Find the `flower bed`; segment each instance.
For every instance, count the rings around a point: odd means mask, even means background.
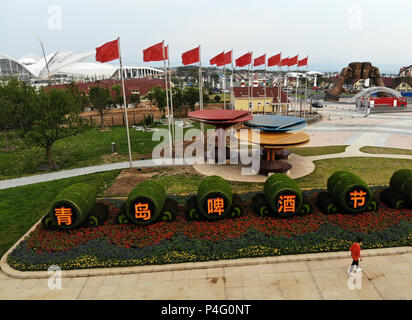
[[[108,199],[103,201],[110,206],[109,217],[103,226],[82,228],[67,231],[47,230],[40,224],[8,257],[8,263],[14,268],[24,271],[46,270],[51,264],[57,264],[64,270],[74,269],[176,263],[194,261],[205,261],[249,257],[257,257],[292,254],[338,251],[347,250],[358,235],[362,237],[364,249],[411,245],[412,217],[412,210],[405,209],[399,210],[391,209],[381,204],[379,211],[354,215],[345,214],[323,215],[315,206],[318,189],[304,192],[314,210],[310,215],[288,218],[279,218],[257,217],[251,211],[249,201],[244,215],[236,219],[226,219],[212,222],[208,221],[186,221],[181,209],[175,222],[162,222],[146,226],[138,226],[129,224],[121,225],[113,223],[120,212],[121,201]],[[254,193],[242,194],[244,200],[250,200]],[[176,200],[183,203],[187,196],[176,196]]]

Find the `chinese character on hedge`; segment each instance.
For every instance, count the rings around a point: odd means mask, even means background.
[[[151,217],[151,211],[149,208],[149,204],[147,203],[143,203],[139,202],[138,204],[135,204],[135,218],[138,219],[149,220]]]
[[[282,213],[291,212],[295,212],[295,206],[296,196],[294,195],[280,195],[278,201],[278,206],[279,204],[278,211],[279,213],[284,212]]]
[[[71,225],[72,223],[72,215],[71,208],[66,208],[62,207],[60,208],[55,208],[55,217],[56,215],[58,225],[62,225],[63,223],[66,225]]]
[[[365,205],[366,197],[367,193],[363,191],[354,191],[350,193],[350,200],[353,201],[353,208],[361,207]]]
[[[207,206],[208,204],[208,214],[218,213],[220,215],[225,211],[224,206],[224,199],[219,197],[216,198],[208,199]]]

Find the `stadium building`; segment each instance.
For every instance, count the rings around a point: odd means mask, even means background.
[[[50,79],[53,83],[67,83],[72,81],[81,82],[86,82],[107,79],[120,79],[119,65],[104,64],[97,62],[86,62],[85,60],[95,55],[95,51],[79,54],[75,54],[72,52],[58,52],[56,51],[42,58],[34,54],[30,54],[23,56],[19,61],[5,54],[0,53],[0,78],[9,77],[17,77],[19,80],[36,84],[48,83]],[[124,79],[132,79],[150,77],[155,77],[164,74],[162,70],[149,67],[137,67],[123,66]]]

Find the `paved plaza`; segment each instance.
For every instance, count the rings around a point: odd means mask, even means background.
[[[62,278],[62,289],[48,289],[48,279],[23,279],[11,278],[0,272],[0,299],[129,299],[146,300],[159,299],[163,300],[220,299],[268,299],[272,300],[297,299],[347,299],[360,300],[412,299],[412,253],[410,249],[401,254],[393,254],[398,248],[389,249],[363,250],[365,257],[360,264],[363,270],[360,272],[361,280],[348,277],[347,271],[351,261],[349,251],[338,258],[329,259],[327,255],[337,255],[333,253],[289,256],[290,260],[300,256],[307,258],[303,261],[263,263],[253,264],[253,259],[247,259],[249,265],[244,265],[168,271],[83,277]],[[255,263],[262,262],[262,258],[257,258]]]

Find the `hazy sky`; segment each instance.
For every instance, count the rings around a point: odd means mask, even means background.
[[[201,44],[202,63],[208,67],[211,58],[223,50],[233,49],[235,58],[253,49],[254,57],[265,53],[272,55],[282,51],[283,56],[292,56],[299,54],[300,59],[309,55],[309,69],[322,71],[339,70],[352,61],[370,61],[384,72],[398,72],[400,67],[412,64],[412,43],[409,39],[412,29],[409,16],[412,11],[412,1],[404,0],[360,0],[356,1],[326,0],[261,0],[257,1],[235,0],[91,0],[26,0],[0,1],[0,51],[18,59],[29,52],[41,55],[41,48],[36,38],[37,34],[44,43],[46,52],[71,50],[76,53],[87,52],[120,35],[123,60],[125,65],[144,65],[141,50],[163,40],[170,45],[171,65],[180,65],[181,53]],[[155,66],[163,65],[150,63]]]

